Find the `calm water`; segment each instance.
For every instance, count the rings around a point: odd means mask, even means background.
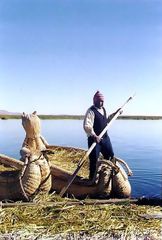
[[[133,171],[133,176],[129,178],[132,186],[132,197],[146,196],[149,197],[162,197],[162,166],[161,162],[162,158],[162,120],[116,120],[110,128],[109,133],[114,149],[115,155],[125,160]],[[87,139],[82,127],[82,120],[42,120],[42,134],[50,144],[55,145],[70,146],[79,147],[87,149]],[[14,157],[19,158],[19,151],[25,136],[25,133],[21,124],[21,120],[0,120],[0,153],[2,153]]]

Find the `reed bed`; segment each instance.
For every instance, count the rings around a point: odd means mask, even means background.
[[[30,235],[44,237],[43,239],[48,236],[64,235],[64,237],[70,234],[82,235],[91,237],[100,233],[103,236],[116,237],[116,239],[120,239],[121,235],[126,237],[122,239],[132,239],[132,236],[148,236],[153,237],[150,239],[160,239],[161,229],[161,219],[146,219],[140,216],[147,214],[153,214],[161,212],[161,207],[139,206],[133,204],[119,205],[112,204],[108,205],[95,205],[95,202],[91,205],[86,205],[86,201],[81,205],[72,205],[72,200],[66,199],[62,199],[55,195],[41,196],[42,195],[35,197],[34,202],[38,204],[34,206],[25,206],[10,208],[0,208],[0,234],[12,233],[16,233],[25,229]],[[48,202],[59,202],[59,206],[48,206]],[[71,201],[71,206],[67,205],[69,201]]]
[[[162,224],[161,219],[152,218],[148,219],[142,217],[145,215],[162,213],[162,208],[158,206],[140,206],[128,203],[120,205],[111,204],[97,205],[94,200],[86,199],[82,202],[78,200],[74,199],[61,198],[53,192],[51,195],[37,195],[32,202],[36,204],[32,206],[18,206],[6,208],[0,207],[0,239],[6,236],[16,237],[12,239],[29,239],[33,240],[40,239],[76,239],[124,239],[131,240],[135,239],[160,240],[162,235]],[[49,160],[54,164],[68,171],[73,172],[75,169],[79,160],[83,157],[85,152],[82,150],[77,151],[75,150],[61,150],[59,147],[54,149],[55,155],[49,155]],[[87,177],[88,171],[88,163],[86,163],[80,172],[81,176]],[[51,201],[53,203],[58,203],[55,205],[50,205]],[[76,201],[80,203],[80,205],[75,205]]]

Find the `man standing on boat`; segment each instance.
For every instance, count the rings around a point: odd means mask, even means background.
[[[93,100],[93,104],[87,111],[84,118],[83,126],[86,133],[88,137],[88,147],[90,148],[94,141],[96,142],[96,146],[95,147],[92,151],[89,156],[90,163],[89,164],[89,172],[90,170],[89,176],[89,180],[93,180],[95,173],[97,160],[99,157],[100,151],[105,159],[109,160],[113,159],[114,155],[114,153],[112,145],[109,137],[107,132],[106,132],[101,139],[99,135],[102,131],[107,125],[107,124],[113,117],[119,109],[114,113],[110,115],[107,117],[106,111],[103,105],[104,105],[104,96],[98,91],[94,94]]]

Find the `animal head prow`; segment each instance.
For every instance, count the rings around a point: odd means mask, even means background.
[[[38,116],[37,117],[37,112],[35,111],[31,114],[27,114],[24,112],[23,111],[22,118],[22,124],[26,132],[29,137],[33,138],[39,134],[40,134],[40,120]]]

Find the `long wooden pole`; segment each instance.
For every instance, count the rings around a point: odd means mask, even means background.
[[[73,174],[69,180],[66,186],[63,187],[60,193],[61,198],[62,197],[68,189],[74,180],[77,174],[85,162],[87,158],[92,151],[96,145],[96,142],[94,142],[88,150],[85,155],[79,162],[77,167]],[[102,137],[110,127],[117,117],[121,114],[120,111],[123,110],[123,109],[128,102],[133,98],[135,94],[134,95],[129,97],[126,101],[119,109],[108,124],[107,125],[102,131],[99,135],[100,138],[102,138]]]

